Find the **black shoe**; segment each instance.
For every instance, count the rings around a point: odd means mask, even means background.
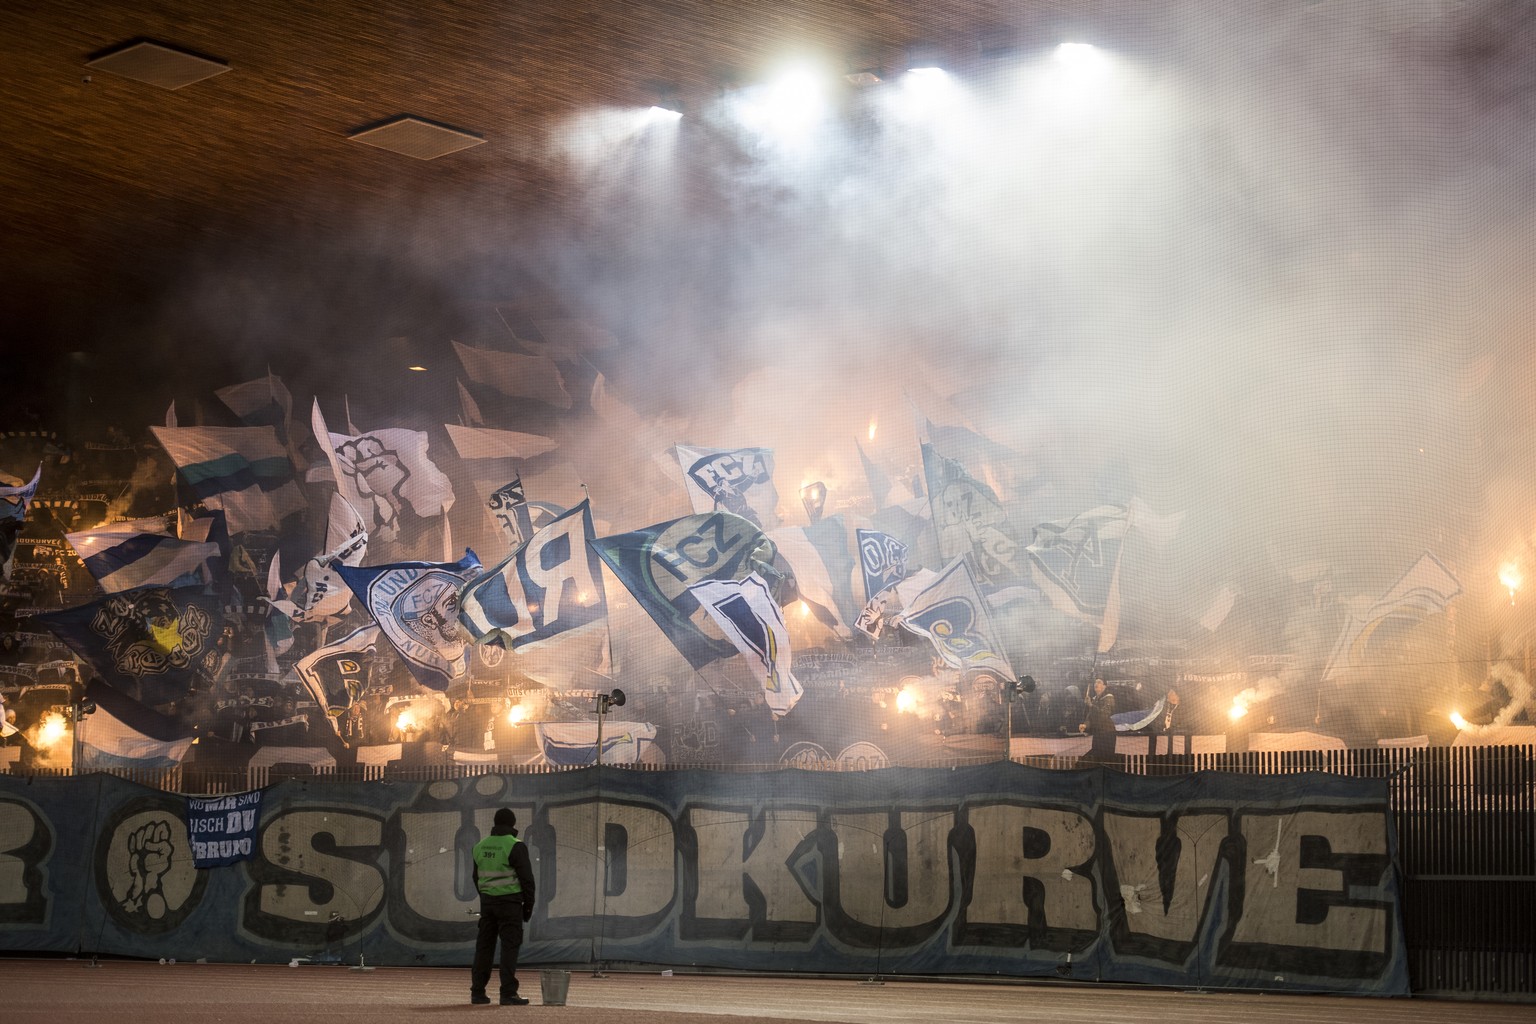
[[[471,994],[471,1004],[476,1005],[487,1005],[491,1002],[488,996],[483,994]]]
[[[525,1005],[529,1005],[530,999],[514,995],[509,997],[502,997],[500,1000],[500,1005],[515,1005],[520,1006]]]

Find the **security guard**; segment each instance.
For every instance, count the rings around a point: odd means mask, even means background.
[[[472,971],[471,1000],[472,1004],[490,1004],[486,991],[499,937],[501,944],[500,973],[500,1005],[528,1005],[529,999],[518,996],[518,981],[515,974],[524,925],[532,916],[535,893],[535,881],[526,844],[517,837],[515,814],[509,807],[496,810],[491,833],[475,844],[472,854],[475,885],[480,894],[481,909]]]

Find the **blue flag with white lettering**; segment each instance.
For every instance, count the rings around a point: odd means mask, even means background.
[[[247,792],[209,797],[186,797],[186,822],[193,867],[198,869],[228,865],[250,859],[255,851],[255,842],[263,795],[262,789]]]
[[[908,546],[896,538],[884,532],[859,528],[856,532],[861,567],[866,593],[866,601],[872,600],[886,589],[907,577]]]

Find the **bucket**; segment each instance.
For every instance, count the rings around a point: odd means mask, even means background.
[[[551,1006],[565,1006],[570,980],[570,972],[566,970],[547,969],[540,972],[542,1005]]]

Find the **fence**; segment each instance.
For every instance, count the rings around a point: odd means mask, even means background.
[[[1256,752],[1125,756],[1119,766],[1132,774],[1167,775],[1209,770],[1251,774],[1282,774],[1312,771],[1389,780],[1401,868],[1410,981],[1415,992],[1482,998],[1536,998],[1536,746]],[[472,764],[342,768],[272,765],[234,772],[201,770],[191,766],[142,772],[124,770],[112,773],[144,785],[190,794],[236,793],[298,776],[332,779],[424,781],[488,774],[540,774],[563,769],[541,766]],[[1021,759],[1042,768],[1072,768],[1075,759],[1054,755]],[[630,766],[664,773],[671,766]],[[65,769],[36,772],[40,775],[68,775]]]

